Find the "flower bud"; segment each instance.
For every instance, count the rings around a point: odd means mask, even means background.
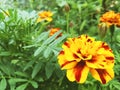
[[[70,11],[70,7],[68,3],[66,3],[64,7],[65,12],[69,12]]]
[[[99,26],[99,35],[103,38],[104,38],[106,34],[109,27],[108,26],[106,23],[100,23]]]

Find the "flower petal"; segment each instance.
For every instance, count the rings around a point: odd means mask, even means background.
[[[114,72],[112,68],[110,69],[90,69],[90,71],[93,77],[98,80],[103,84],[105,84],[109,81],[114,77]]]
[[[61,65],[61,69],[70,69],[75,67],[77,63],[76,61],[63,61],[65,62]]]
[[[39,18],[37,19],[37,23],[43,21],[45,19]]]
[[[75,67],[77,63],[75,60],[70,61],[66,60],[64,53],[64,51],[61,51],[58,57],[59,60],[58,61],[61,67],[61,69],[70,69]]]
[[[86,63],[88,67],[93,68],[105,69],[108,68],[113,68],[114,64],[114,57],[110,56],[112,57],[106,57],[103,55],[95,55],[97,56],[93,56],[91,60],[87,60]]]
[[[89,70],[89,69],[82,60],[81,62],[77,64],[75,68],[67,70],[67,78],[71,81],[75,81],[75,80],[80,83],[84,83],[87,77]]]
[[[93,68],[97,68],[98,69],[99,68],[100,69],[113,68],[114,64],[114,56],[111,50],[107,44],[106,43],[102,43],[101,45],[96,52],[96,55],[93,55],[91,60],[86,61],[86,65],[87,63],[88,67]]]

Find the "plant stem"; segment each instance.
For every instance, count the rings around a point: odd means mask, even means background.
[[[69,28],[69,12],[67,12],[66,17],[67,25],[66,30],[68,34]]]
[[[45,26],[50,22],[45,22],[47,23],[42,23],[42,24],[38,32],[39,35],[43,30],[44,26]]]

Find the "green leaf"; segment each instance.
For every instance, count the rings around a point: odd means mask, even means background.
[[[24,83],[26,84],[23,84],[17,87],[16,90],[25,90],[26,86],[27,88],[28,83]]]
[[[4,19],[5,17],[1,11],[0,14],[0,19]]]
[[[4,51],[6,52],[2,52],[1,51],[0,56],[10,56],[12,54],[10,52]]]
[[[42,63],[40,62],[36,64],[33,70],[32,74],[32,78],[34,78],[40,70],[42,66]]]
[[[80,26],[80,30],[81,32],[86,24],[86,20],[84,20]]]
[[[8,81],[10,86],[10,90],[15,90],[16,82],[14,78],[10,78],[12,79],[8,79],[10,80]]]
[[[34,56],[36,56],[40,54],[46,47],[47,46],[43,45],[41,46],[34,52]]]
[[[27,82],[29,80],[25,79],[18,78],[14,78],[12,79],[16,82]]]
[[[48,37],[49,32],[44,32],[40,34],[35,40],[36,44],[37,43],[41,41],[44,40]]]
[[[11,71],[10,73],[10,70],[11,69],[8,64],[4,65],[4,63],[0,63],[0,68],[5,74],[10,75]]]
[[[23,70],[24,71],[25,71],[34,64],[35,60],[31,60],[31,61],[27,63]]]
[[[46,50],[44,49],[48,46],[46,45],[52,42],[52,41],[56,39],[56,37],[62,32],[60,31],[57,32],[52,36],[43,42],[43,44],[35,51],[34,56],[36,56],[40,54],[43,50]],[[49,57],[48,56],[45,51],[45,55],[44,53],[45,57]],[[48,49],[49,49],[49,48],[48,47]],[[50,53],[50,52],[49,51],[49,53]]]
[[[34,81],[30,81],[31,85],[35,88],[38,88],[38,83]]]
[[[47,58],[48,58],[51,52],[52,51],[50,47],[47,47],[44,52],[44,57]]]
[[[5,78],[3,78],[0,83],[0,90],[5,90],[7,86],[7,83]]]
[[[54,40],[55,40],[57,36],[62,32],[60,31],[57,32],[42,43],[44,44],[42,45],[46,45],[50,43]]]
[[[45,73],[47,77],[47,79],[49,79],[53,72],[55,68],[54,64],[50,62],[49,61],[46,65],[45,69]]]
[[[63,35],[63,36],[58,38],[49,45],[51,47],[53,47],[59,43],[63,42],[61,41],[63,40],[69,35]]]
[[[63,73],[62,70],[61,70],[59,65],[57,63],[55,66],[55,69],[56,67],[55,72],[58,78],[59,76],[59,78],[63,77]]]
[[[26,77],[30,77],[24,72],[16,71],[15,74],[19,76]]]

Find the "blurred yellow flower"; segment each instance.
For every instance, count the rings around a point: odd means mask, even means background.
[[[39,15],[39,19],[38,17],[37,22],[40,22],[45,20],[49,22],[53,21],[52,20],[53,13],[49,11],[45,11],[41,12],[37,15]]]
[[[58,63],[60,64],[61,68],[62,69],[66,69],[67,71],[67,78],[71,81],[76,81],[80,83],[84,83],[87,78],[89,72],[91,73],[94,78],[98,80],[103,84],[104,84],[111,80],[114,76],[113,65],[114,67],[114,56],[112,52],[112,51],[107,44],[101,41],[95,41],[94,38],[90,37],[86,35],[81,35],[80,37],[76,38],[68,38],[68,39],[62,46],[63,50],[59,53],[58,58]]]

